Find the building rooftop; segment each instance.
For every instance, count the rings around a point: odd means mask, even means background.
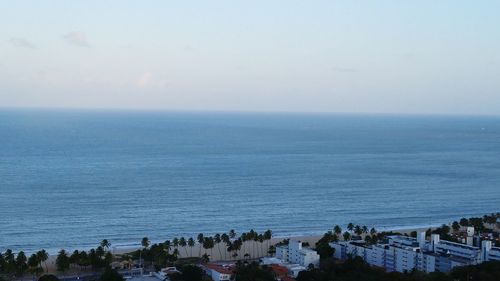
[[[284,266],[276,264],[272,264],[271,266],[270,264],[271,269],[275,272],[276,275],[281,276],[286,276],[288,273],[288,268],[287,268]]]
[[[208,263],[204,265],[203,266],[211,270],[213,270],[219,273],[226,274],[233,274],[234,272],[234,265],[232,264],[220,264]]]
[[[446,240],[442,240],[438,243],[441,244],[443,244],[460,248],[472,250],[480,250],[479,247],[472,246],[459,243],[447,241]]]

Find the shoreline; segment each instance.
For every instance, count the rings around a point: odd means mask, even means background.
[[[443,225],[441,224],[406,226],[399,226],[375,227],[378,232],[391,231],[410,234],[411,231],[428,229],[429,228],[435,228]],[[18,251],[24,251],[25,254],[29,255],[39,250],[44,249],[52,256],[57,254],[61,249],[67,250],[65,251],[70,254],[75,250],[82,251],[88,251],[93,248],[95,249],[99,246],[99,242],[96,242],[95,246],[69,247],[47,248],[42,247],[37,250],[31,251],[26,251],[22,249]],[[332,229],[327,229],[323,231],[304,233],[298,233],[290,232],[290,234],[281,234],[273,235],[272,240],[277,239],[281,240],[290,238],[303,239],[308,239],[308,237],[322,237],[324,233]],[[109,250],[114,254],[121,254],[141,249],[140,242],[137,242],[135,246],[130,243],[130,245],[123,245],[114,246],[112,240],[109,240],[112,244]],[[166,239],[161,241],[154,240],[150,241],[150,244],[154,244],[163,243]],[[216,233],[202,233],[207,236],[211,236]],[[0,252],[4,252],[8,247],[0,248]],[[17,250],[10,248],[17,254]],[[192,236],[196,241],[196,235]],[[448,222],[447,225],[451,225],[451,222]],[[237,235],[242,234],[237,231]],[[344,225],[343,232],[346,230]],[[190,236],[186,236],[187,240]],[[167,239],[173,239],[173,237]]]
[[[279,236],[273,237],[267,242],[262,243],[251,241],[247,241],[243,243],[240,255],[236,258],[242,260],[244,253],[248,253],[253,258],[259,258],[267,255],[268,246],[277,244],[285,239],[297,240],[308,243],[313,247],[318,240],[323,236],[324,232],[319,235],[307,235]],[[206,253],[210,255],[211,261],[224,262],[234,262],[235,259],[230,258],[230,253],[225,250],[222,242],[218,247],[217,245],[212,249],[204,250],[198,242],[192,248],[187,246],[183,247],[179,245],[177,248],[179,252],[179,258],[200,257],[199,253]],[[409,234],[413,231],[426,230],[430,228],[433,229],[437,226],[424,226],[426,227],[408,228],[386,228],[377,230],[377,232],[389,231],[398,232],[402,234]],[[116,259],[123,254],[128,254],[132,252],[144,248],[140,246],[135,247],[111,247],[110,251]],[[57,273],[55,262],[57,254],[49,253],[49,257],[46,263],[49,273]],[[67,251],[70,256],[73,251],[67,250]],[[78,270],[74,270],[73,268],[74,273],[81,272]],[[152,245],[157,242],[151,242]],[[172,246],[172,250],[176,248]]]

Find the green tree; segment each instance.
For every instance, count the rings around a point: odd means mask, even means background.
[[[217,234],[214,235],[214,242],[217,246],[219,253],[219,258],[222,259],[222,253],[220,247],[220,243],[222,242],[221,235],[217,233]]]
[[[43,262],[45,266],[45,272],[48,272],[48,268],[46,262],[47,261],[49,256],[45,249],[39,250],[36,254],[40,264],[40,267],[42,267],[41,264]]]
[[[16,263],[17,273],[20,275],[22,275],[27,271],[28,267],[27,262],[27,258],[24,252],[22,251],[20,251],[17,255],[16,259]]]
[[[272,256],[276,253],[276,249],[274,245],[270,245],[268,250],[267,253]]]
[[[204,273],[202,269],[195,265],[189,264],[190,265],[185,265],[180,268],[181,274],[177,274],[170,276],[169,277],[171,281],[202,281],[203,279]]]
[[[343,237],[344,241],[346,241],[350,240],[351,236],[351,235],[350,233],[346,231],[345,233],[344,231]]]
[[[201,249],[203,245],[204,241],[204,237],[203,233],[199,233],[197,237],[197,241],[199,244],[199,255],[197,256],[201,257]]]
[[[12,274],[16,272],[17,268],[15,256],[11,249],[7,249],[3,255],[4,261],[4,272]]]
[[[339,225],[335,225],[334,229],[333,230],[335,234],[340,235],[342,233],[342,229]]]
[[[150,244],[150,242],[148,238],[149,237],[143,237],[141,241],[141,244],[143,248],[148,248]]]
[[[103,247],[100,246],[96,248],[96,254],[98,258],[102,259],[104,257],[105,253],[105,251]]]
[[[163,245],[164,248],[167,253],[171,253],[170,252],[172,245],[171,241],[170,240],[166,240]]]
[[[108,250],[110,249],[108,248],[112,245],[111,244],[107,239],[103,239],[100,243],[100,246],[105,249]]]
[[[362,228],[358,225],[356,225],[354,229],[355,234],[359,235],[358,236],[362,234],[363,233]]]
[[[37,275],[44,271],[43,270],[39,265],[39,263],[38,258],[36,254],[32,254],[28,259],[27,265],[28,263],[29,270],[33,275]]]
[[[456,232],[460,230],[460,224],[456,221],[455,220],[452,224],[452,228],[454,232],[455,231]]]
[[[105,266],[109,266],[113,261],[113,255],[108,250],[104,256],[104,264]]]
[[[125,280],[122,275],[117,272],[116,270],[112,269],[108,266],[105,270],[101,276],[99,280],[102,281],[125,281]]]
[[[254,263],[247,264],[239,263],[236,268],[235,273],[235,280],[240,281],[274,281],[275,279],[274,275],[271,269],[265,266],[261,267],[257,263],[253,262]]]
[[[347,228],[351,233],[353,231],[354,227],[354,226],[352,222],[350,222],[347,227]]]
[[[177,249],[179,245],[179,240],[176,236],[172,241],[173,246]]]
[[[267,247],[265,248],[269,248],[269,244],[272,238],[272,231],[268,229],[268,230],[265,231],[263,235],[264,235],[264,238],[267,243]]]
[[[65,250],[63,249],[61,250],[60,250],[56,259],[56,264],[57,270],[64,273],[68,268],[69,270],[70,263],[69,258]]]
[[[74,265],[78,265],[80,262],[80,252],[77,250],[76,250],[69,256],[69,260],[70,264]]]
[[[188,245],[191,250],[191,254],[190,256],[194,255],[192,253],[193,248],[195,244],[195,242],[193,238],[191,237],[190,237],[187,242]]]
[[[179,247],[180,245],[183,249],[184,248],[186,254],[186,258],[188,255],[187,249],[186,245],[187,247],[187,242],[185,238],[183,237],[182,236],[179,240]]]

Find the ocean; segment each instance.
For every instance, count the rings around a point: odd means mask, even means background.
[[[275,236],[321,234],[336,224],[345,225],[349,222],[383,229],[437,225],[468,216],[473,216],[500,211],[500,117],[321,114],[182,112],[150,112],[132,111],[1,109],[0,117],[0,252],[7,248],[29,251],[44,248],[54,252],[61,248],[71,249],[96,247],[101,239],[108,239],[114,247],[138,246],[142,237],[148,236],[154,243],[175,237],[226,232],[231,228],[239,231],[272,229]]]

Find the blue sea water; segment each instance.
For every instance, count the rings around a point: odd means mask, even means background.
[[[115,247],[138,245],[141,238],[147,236],[153,241],[160,241],[177,236],[194,236],[200,232],[210,234],[227,231],[233,227],[236,231],[273,229],[275,235],[320,234],[338,224],[344,225],[350,222],[383,228],[436,225],[463,217],[500,211],[500,117],[467,117],[325,114],[143,112],[123,111],[78,111],[10,110],[0,110],[0,251],[8,248],[31,251],[43,248],[53,251],[63,247],[67,249],[95,247],[101,239],[108,238]]]

